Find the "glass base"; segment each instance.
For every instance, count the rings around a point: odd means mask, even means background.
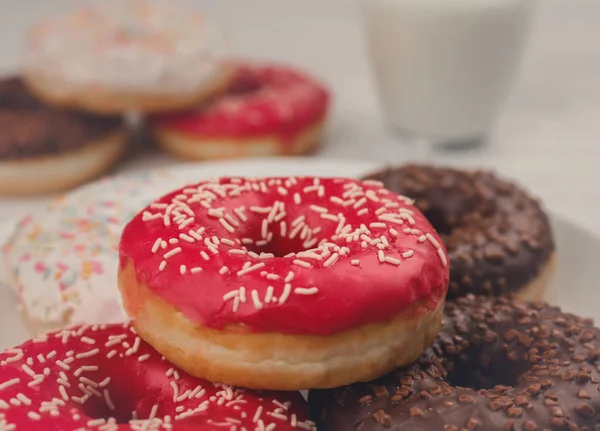
[[[427,135],[392,126],[392,133],[399,138],[401,142],[414,146],[422,146],[434,151],[443,151],[466,150],[475,149],[484,146],[488,141],[487,135],[483,134],[461,138],[444,138],[439,136]]]

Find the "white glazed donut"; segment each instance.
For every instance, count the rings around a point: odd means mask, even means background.
[[[32,91],[47,101],[66,106],[83,108],[100,113],[113,113],[131,109],[155,112],[182,108],[196,103],[221,92],[232,80],[233,74],[225,57],[226,47],[220,30],[198,13],[177,7],[175,0],[121,0],[80,7],[70,13],[35,25],[30,32],[24,71],[24,76]]]
[[[123,226],[138,210],[154,198],[157,190],[164,191],[180,186],[190,179],[190,171],[180,174],[161,172],[102,180],[79,189],[56,199],[46,207],[22,219],[6,243],[0,246],[0,256],[4,265],[0,273],[17,294],[24,313],[34,333],[40,333],[78,323],[98,323],[121,322],[125,320],[117,287],[118,243]]]

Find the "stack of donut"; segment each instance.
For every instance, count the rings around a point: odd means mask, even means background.
[[[131,324],[80,326],[50,334],[0,354],[0,425],[7,429],[32,429],[41,422],[59,429],[256,429],[375,430],[379,429],[416,430],[596,430],[600,417],[600,332],[592,323],[540,302],[524,302],[513,295],[530,295],[529,285],[540,284],[553,265],[554,247],[549,221],[538,203],[520,189],[488,173],[419,166],[407,166],[374,174],[363,180],[307,177],[246,178],[230,177],[191,183],[148,204],[127,224],[121,236],[118,286]],[[307,405],[294,391],[286,395],[266,391],[310,389]],[[396,193],[405,189],[411,197]]]
[[[287,66],[234,61],[228,57],[228,49],[221,31],[200,14],[177,6],[174,1],[140,0],[102,2],[77,8],[71,12],[37,24],[30,29],[22,74],[0,80],[0,195],[51,193],[71,188],[103,173],[115,163],[124,152],[126,142],[121,120],[122,115],[132,112],[148,115],[148,125],[161,147],[176,156],[193,160],[254,156],[303,154],[315,150],[321,139],[329,107],[329,93],[323,85],[308,75]]]

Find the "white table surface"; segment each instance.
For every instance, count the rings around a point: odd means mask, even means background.
[[[549,208],[600,235],[600,73],[600,0],[538,0],[539,6],[525,62],[510,99],[487,147],[465,152],[429,154],[430,161],[462,165],[493,167],[523,183],[544,200]],[[224,24],[235,42],[238,53],[252,58],[288,61],[306,68],[329,83],[334,92],[336,101],[327,142],[317,157],[349,158],[378,161],[384,163],[406,161],[415,156],[415,150],[388,135],[382,124],[363,44],[358,0],[206,0],[194,2]],[[68,8],[79,1],[0,0],[0,70],[9,71],[17,68],[26,28],[38,19]],[[119,167],[115,172],[177,163],[171,158],[155,154],[147,154]],[[0,200],[0,222],[21,213],[44,199],[14,200]]]

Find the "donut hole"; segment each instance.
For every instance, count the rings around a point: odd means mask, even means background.
[[[498,352],[491,356],[479,349],[471,349],[461,353],[458,357],[453,358],[445,365],[448,372],[446,379],[450,385],[458,387],[469,388],[474,390],[491,389],[499,385],[513,387],[519,385],[519,377],[529,369],[530,365],[526,361],[519,359],[515,361],[510,359],[502,352]]]
[[[135,419],[142,420],[150,418],[154,407],[153,415],[158,417],[169,414],[169,410],[175,408],[170,401],[173,394],[164,394],[165,387],[157,386],[155,382],[165,378],[162,373],[154,372],[155,367],[133,369],[127,366],[111,365],[110,369],[102,367],[98,372],[84,374],[91,380],[99,382],[108,375],[110,379],[109,384],[102,388],[97,388],[96,393],[92,393],[84,403],[73,403],[73,407],[80,411],[82,415],[92,419],[107,419],[111,418],[119,424],[126,424]],[[83,392],[74,384],[68,391],[69,395],[81,397]]]
[[[263,86],[257,77],[251,74],[239,73],[237,78],[236,78],[231,86],[228,90],[227,93],[232,96],[237,96],[241,97],[250,95],[259,91],[263,88]]]
[[[299,239],[290,240],[289,238],[283,238],[275,234],[271,241],[265,243],[258,238],[254,243],[245,246],[247,249],[256,253],[270,253],[277,257],[282,257],[294,253],[298,253],[306,250],[303,240]]]
[[[246,250],[259,254],[264,253],[268,253],[272,254],[276,257],[284,257],[292,253],[296,254],[305,251],[313,249],[319,246],[322,241],[335,242],[332,238],[335,234],[335,229],[336,225],[328,226],[323,224],[319,217],[312,214],[308,213],[306,217],[306,224],[298,223],[294,224],[297,217],[295,216],[285,219],[286,224],[286,228],[282,235],[281,227],[279,223],[273,223],[268,225],[268,231],[267,240],[263,236],[262,222],[256,221],[252,221],[248,223],[247,228],[240,236],[244,239],[243,244]],[[309,233],[309,227],[313,229],[318,227],[322,228],[316,233]],[[250,238],[251,242],[245,240]]]

